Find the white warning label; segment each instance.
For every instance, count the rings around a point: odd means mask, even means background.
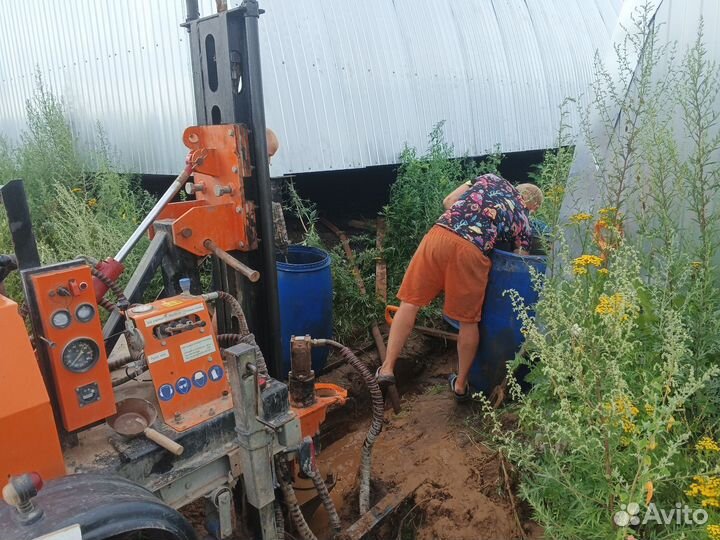
[[[210,355],[216,351],[215,344],[212,336],[209,336],[181,345],[180,349],[185,362],[191,361],[200,357]]]
[[[168,350],[166,349],[153,354],[147,356],[147,361],[148,363],[152,363],[169,358],[170,354]]]
[[[54,532],[44,535],[40,537],[36,537],[35,540],[82,540],[81,528],[79,524],[75,524],[70,526]]]

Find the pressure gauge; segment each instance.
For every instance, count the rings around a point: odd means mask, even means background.
[[[54,312],[51,316],[51,323],[54,327],[59,329],[63,329],[69,326],[71,322],[71,316],[69,311],[63,309]]]
[[[96,309],[91,304],[85,303],[78,306],[75,312],[76,317],[80,322],[85,323],[90,321],[94,317]]]
[[[91,369],[97,362],[100,356],[100,352],[98,344],[94,340],[87,338],[78,338],[68,343],[62,353],[62,361],[64,366],[69,370],[76,373],[82,373]]]

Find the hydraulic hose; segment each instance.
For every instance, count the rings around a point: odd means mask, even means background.
[[[124,294],[117,282],[113,280],[106,275],[101,271],[94,266],[90,266],[92,275],[95,277],[110,289],[116,297],[118,302],[123,302],[127,303],[127,299]],[[101,304],[103,307],[107,307],[105,305]]]
[[[230,308],[232,314],[238,321],[240,335],[244,336],[250,333],[246,318],[240,302],[232,295],[224,291],[216,291],[217,297],[226,303]]]
[[[280,502],[276,500],[274,504],[276,526],[277,536],[279,540],[285,540],[285,520],[282,508]]]
[[[336,341],[325,339],[314,339],[311,344],[321,346],[325,345],[334,347],[338,349],[342,358],[361,374],[365,381],[371,395],[373,415],[371,425],[364,441],[361,453],[359,506],[361,514],[365,514],[370,508],[370,480],[372,460],[372,447],[382,430],[384,415],[384,400],[376,379],[364,363],[360,361],[350,349]]]
[[[328,515],[331,528],[333,532],[333,538],[336,538],[341,532],[342,528],[340,518],[335,505],[330,496],[327,486],[318,469],[316,464],[314,462],[313,472],[309,475],[314,484],[322,503],[324,506]]]
[[[237,334],[221,334],[217,336],[220,347],[223,349],[230,347],[239,343],[244,343],[252,345],[255,347],[256,359],[256,364],[260,375],[268,376],[268,369],[264,357],[260,348],[256,343],[254,335],[249,333],[245,335]]]
[[[278,479],[280,484],[280,488],[292,521],[299,535],[302,540],[318,540],[308,525],[303,515],[299,505],[292,485],[289,479],[290,475],[286,464],[280,460],[276,462],[279,469]]]

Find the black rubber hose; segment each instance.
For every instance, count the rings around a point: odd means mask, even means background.
[[[303,515],[299,505],[292,485],[289,479],[290,475],[286,463],[278,459],[277,464],[279,471],[278,477],[281,491],[289,512],[291,520],[302,540],[318,540],[308,525]]]
[[[118,302],[122,302],[127,303],[127,299],[119,285],[117,283],[95,267],[91,265],[91,274],[95,277],[108,287],[113,293],[117,299]]]
[[[256,355],[256,363],[259,373],[264,376],[268,376],[268,369],[264,357],[260,348],[256,342],[253,334],[249,333],[245,335],[237,334],[221,334],[217,336],[220,347],[223,349],[230,347],[239,343],[245,343],[254,346]]]
[[[240,335],[244,336],[250,333],[246,318],[240,302],[232,295],[224,291],[217,291],[218,298],[227,304],[230,308],[232,314],[238,321]]]
[[[336,341],[324,339],[313,340],[313,345],[328,345],[338,349],[342,358],[361,374],[365,381],[371,395],[373,415],[371,425],[364,441],[361,453],[359,506],[361,515],[370,510],[370,482],[372,459],[372,448],[382,429],[384,417],[384,400],[379,386],[375,377],[364,363],[360,361],[350,349]]]
[[[102,307],[110,313],[118,309],[116,305],[106,298],[103,297],[98,301],[98,305]]]
[[[125,375],[117,379],[112,382],[112,386],[116,387],[135,379],[143,373],[148,370],[148,365],[143,365],[131,369],[127,368],[125,370]]]
[[[277,536],[278,540],[285,540],[285,520],[282,508],[280,502],[276,500],[274,504],[275,513],[275,517]]]
[[[310,477],[314,484],[322,503],[324,506],[328,515],[330,524],[333,534],[332,539],[337,538],[342,530],[341,521],[335,505],[330,496],[327,486],[318,469],[315,463]]]

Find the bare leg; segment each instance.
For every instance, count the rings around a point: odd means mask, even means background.
[[[415,324],[416,317],[420,307],[406,302],[401,302],[398,310],[394,317],[390,330],[385,361],[381,367],[380,372],[381,375],[393,375],[395,366],[398,358]]]
[[[459,365],[458,376],[455,383],[455,393],[464,395],[468,381],[468,377],[479,343],[479,331],[477,323],[461,323],[459,331],[457,346]]]

